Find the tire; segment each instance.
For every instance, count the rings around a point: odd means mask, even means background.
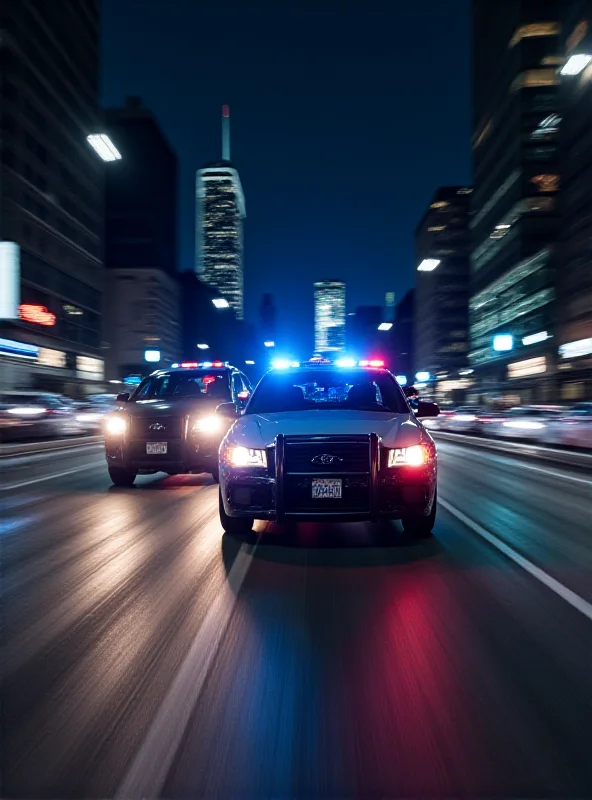
[[[108,470],[110,478],[115,486],[126,487],[131,487],[134,483],[137,473],[133,470],[126,469],[119,467],[109,467]]]
[[[413,515],[402,518],[403,529],[406,534],[420,538],[426,538],[431,537],[435,523],[437,510],[437,491],[432,505],[431,513],[427,516],[423,516]]]
[[[232,535],[248,535],[252,530],[253,520],[245,518],[233,518],[228,516],[225,512],[222,500],[221,492],[219,492],[219,510],[220,522],[225,533]]]
[[[213,468],[210,474],[211,474],[213,479],[215,483],[219,483],[219,469],[220,468],[217,467]]]

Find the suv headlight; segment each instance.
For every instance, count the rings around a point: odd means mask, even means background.
[[[431,449],[428,445],[414,445],[404,448],[394,448],[389,450],[388,459],[388,467],[407,466],[415,467],[422,466],[428,463],[435,454],[435,448]]]
[[[192,431],[196,433],[205,433],[210,434],[218,432],[222,429],[222,420],[220,416],[212,415],[196,420],[192,427]]]
[[[252,449],[241,446],[229,446],[224,449],[223,455],[226,461],[233,467],[252,467],[267,468],[267,462],[266,451],[262,449]]]
[[[107,419],[105,425],[105,429],[107,434],[114,435],[121,435],[125,433],[126,429],[126,421],[119,416],[114,416]]]

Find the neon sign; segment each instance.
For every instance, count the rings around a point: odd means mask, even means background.
[[[56,322],[56,315],[49,311],[45,306],[33,304],[21,304],[19,307],[19,317],[24,321],[45,326],[54,326]]]

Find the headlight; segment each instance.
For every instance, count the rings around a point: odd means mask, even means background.
[[[214,433],[220,431],[222,427],[222,419],[218,416],[212,415],[195,421],[192,428],[193,431],[199,433]]]
[[[267,465],[266,451],[259,449],[251,449],[241,446],[231,446],[226,449],[225,456],[229,463],[235,467],[260,467],[265,468]]]
[[[421,466],[427,463],[430,457],[430,453],[427,447],[423,445],[415,445],[405,448],[396,448],[389,450],[388,463],[388,467],[405,466]]]
[[[126,428],[126,421],[119,416],[115,416],[107,419],[105,427],[108,434],[113,435],[121,435],[125,432]]]

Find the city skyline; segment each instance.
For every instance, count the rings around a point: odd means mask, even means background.
[[[308,337],[302,343],[312,349],[313,309],[310,299],[310,284],[328,274],[336,274],[347,283],[355,306],[377,304],[389,290],[401,298],[414,281],[413,230],[436,185],[470,184],[469,42],[469,0],[458,0],[452,7],[430,0],[423,4],[387,4],[372,9],[360,3],[353,14],[334,14],[326,7],[298,7],[290,1],[271,15],[259,4],[248,9],[236,0],[223,7],[173,3],[167,24],[175,27],[175,38],[163,35],[160,3],[146,0],[139,15],[125,3],[103,0],[103,100],[106,105],[120,105],[125,94],[140,94],[155,112],[180,158],[180,267],[195,269],[195,172],[220,151],[218,120],[220,103],[229,102],[233,121],[232,158],[246,193],[248,216],[245,232],[245,308],[247,320],[256,321],[261,296],[268,291],[277,299],[279,332],[288,339],[300,339],[304,328]],[[202,37],[196,49],[194,31],[224,30],[223,46],[217,37]],[[404,30],[421,30],[419,42],[403,35]],[[400,63],[414,64],[402,81]],[[292,285],[288,296],[282,283],[288,275]],[[373,281],[365,280],[372,267]],[[446,126],[433,123],[445,118]]]

